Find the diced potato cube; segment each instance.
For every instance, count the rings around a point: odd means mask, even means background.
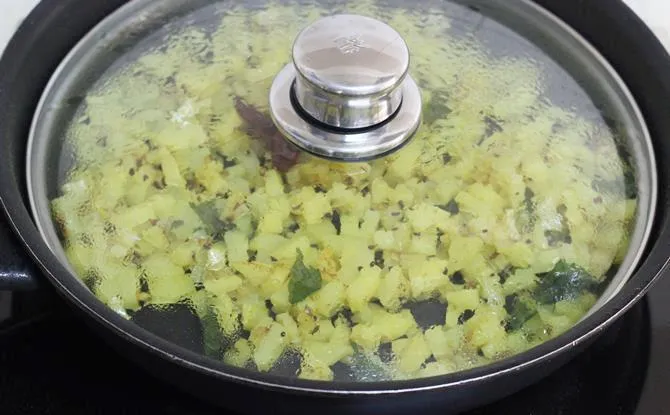
[[[474,198],[474,204],[470,204],[470,199],[466,203],[466,199],[460,196],[465,196],[463,192],[456,197],[462,210],[476,214],[487,211],[492,213],[497,216],[502,212],[505,206],[505,200],[495,191],[491,185],[484,185],[480,183],[474,183],[468,187],[467,194]]]
[[[328,247],[327,247],[320,251],[319,256],[317,262],[317,267],[321,274],[323,281],[331,281],[336,279],[340,267],[338,255],[334,251]]]
[[[503,341],[505,336],[505,331],[504,326],[500,323],[504,320],[502,313],[487,307],[480,307],[472,318],[465,323],[467,332],[469,333],[470,343],[473,347],[482,347],[488,344]]]
[[[487,304],[494,306],[502,307],[505,302],[504,290],[496,274],[490,274],[480,278],[480,286],[479,288],[480,296],[485,299]]]
[[[324,285],[315,296],[316,306],[315,312],[324,317],[331,317],[341,306],[343,304],[346,297],[346,290],[344,285],[340,281],[334,280]]]
[[[228,259],[230,263],[248,262],[248,256],[249,242],[246,235],[244,233],[237,231],[231,231],[225,233],[224,238],[228,254]]]
[[[146,274],[146,278],[152,298],[152,303],[159,304],[170,304],[175,303],[195,290],[193,280],[186,274],[182,268],[172,263],[167,255],[159,254],[155,254],[146,259],[142,264]]]
[[[378,304],[372,302],[367,304],[358,312],[352,316],[355,323],[359,323],[366,324],[372,324],[378,317],[386,312],[383,307]]]
[[[222,165],[211,160],[202,162],[194,168],[195,172],[195,176],[199,183],[206,189],[209,194],[214,195],[218,193],[225,193],[228,189],[228,183],[224,176]],[[179,178],[174,178],[175,183],[179,183]]]
[[[182,126],[181,127],[173,124],[163,130],[155,137],[155,141],[162,146],[166,146],[172,150],[177,150],[197,147],[206,142],[208,138],[202,127],[198,124],[193,124],[189,123]]]
[[[244,339],[238,339],[235,343],[231,349],[226,352],[224,358],[224,362],[231,365],[239,367],[244,367],[251,358],[253,353],[251,344],[248,340]]]
[[[409,220],[415,232],[423,232],[449,220],[449,214],[436,206],[424,203],[418,205],[408,213]]]
[[[221,328],[225,334],[232,335],[236,333],[239,329],[239,321],[240,315],[238,307],[228,295],[222,294],[218,294],[213,299],[212,305],[216,311],[218,321]]]
[[[112,222],[119,228],[131,229],[150,220],[155,218],[156,214],[152,205],[148,203],[144,203],[136,206],[130,207],[117,216],[112,218]]]
[[[294,262],[297,256],[297,251],[299,250],[303,253],[306,264],[309,263],[313,263],[317,256],[316,250],[311,247],[310,240],[305,236],[297,236],[287,240],[287,241],[284,245],[280,246],[273,252],[272,256],[280,260],[286,260],[292,263]]]
[[[434,234],[428,233],[424,233],[419,235],[413,235],[410,243],[409,252],[417,254],[422,254],[428,256],[432,256],[437,254],[437,236]]]
[[[266,282],[271,276],[275,270],[274,266],[270,264],[266,264],[258,262],[232,262],[231,266],[245,277],[245,279],[255,286],[259,286]]]
[[[286,282],[282,287],[271,296],[270,299],[273,305],[274,312],[286,312],[290,309],[291,305],[289,301],[289,294],[288,285]]]
[[[289,276],[290,272],[290,266],[281,264],[275,266],[270,274],[265,279],[261,285],[261,293],[266,297],[270,297],[276,292],[282,289]]]
[[[349,236],[358,237],[360,236],[359,222],[358,218],[352,215],[340,215],[340,223],[341,235],[345,235]]]
[[[367,350],[375,350],[381,343],[381,336],[378,330],[374,327],[370,325],[366,324],[356,324],[352,329],[351,340],[362,347]]]
[[[389,199],[390,193],[393,191],[390,187],[383,179],[377,178],[372,181],[370,188],[372,199],[372,203],[378,206],[383,204]]]
[[[390,271],[383,276],[376,296],[384,307],[390,310],[398,310],[405,299],[409,298],[410,294],[410,289],[409,282],[403,273],[402,268],[398,267],[392,267]]]
[[[498,246],[498,250],[501,254],[505,255],[512,265],[523,268],[528,267],[534,259],[534,254],[531,246],[523,242],[518,242],[513,244]]]
[[[88,246],[77,244],[72,244],[64,248],[69,261],[72,265],[78,274],[82,275],[89,269],[97,265],[95,252],[94,248]]]
[[[390,178],[399,181],[404,181],[404,179],[411,176],[418,163],[417,163],[422,152],[422,146],[420,145],[420,141],[414,141],[408,145],[400,152],[394,154],[388,167],[388,174]]]
[[[294,203],[297,203],[300,207],[299,211],[305,222],[308,225],[319,223],[326,214],[331,212],[332,210],[329,199],[326,194],[320,193],[316,193],[312,187],[303,187],[299,193],[295,197]]]
[[[243,284],[243,279],[236,275],[228,275],[212,279],[208,279],[204,281],[205,290],[212,293],[216,295],[227,294],[237,289]]]
[[[291,343],[300,343],[300,335],[299,330],[297,324],[293,318],[288,313],[284,312],[285,313],[278,314],[276,317],[277,322],[281,324],[284,328],[287,335],[287,341]]]
[[[405,346],[400,354],[398,362],[398,368],[403,372],[409,374],[413,373],[419,370],[423,364],[431,355],[431,351],[429,346],[425,339],[423,334],[418,334],[410,339],[409,343]]]
[[[447,301],[450,307],[453,307],[459,310],[467,310],[465,309],[475,310],[479,306],[480,302],[479,291],[476,289],[465,289],[461,290],[447,293],[446,296]]]
[[[553,269],[554,265],[562,258],[566,258],[565,251],[565,246],[558,249],[553,249],[541,250],[535,253],[535,256],[530,268],[535,274],[547,272]]]
[[[506,347],[509,352],[514,353],[520,353],[530,348],[532,345],[526,337],[525,333],[521,330],[508,334],[506,343]]]
[[[411,188],[405,184],[399,183],[393,190],[390,195],[390,199],[392,203],[399,204],[397,203],[402,203],[407,206],[411,204],[414,200],[414,194]]]
[[[451,356],[455,356],[462,346],[465,339],[464,330],[463,326],[456,326],[458,327],[445,328],[444,335],[446,342],[447,349],[446,349],[445,353],[450,353]]]
[[[575,322],[579,320],[590,307],[584,307],[584,305],[570,300],[558,301],[554,306],[554,313],[557,315],[562,315],[568,317],[571,321]]]
[[[369,240],[372,240],[374,235],[378,228],[380,223],[381,216],[378,211],[368,210],[363,216],[361,225],[360,232],[361,233],[369,238]]]
[[[354,351],[350,344],[336,344],[328,342],[312,341],[305,341],[302,346],[303,351],[326,366],[330,366],[336,363],[345,357],[352,356]]]
[[[400,339],[394,340],[391,344],[392,351],[395,356],[400,356],[403,351],[407,346],[409,344],[410,340],[409,338],[402,338]]]
[[[124,313],[126,309],[134,310],[139,308],[137,296],[139,286],[138,271],[128,268],[120,264],[112,265],[111,261],[106,261],[105,270],[100,272],[100,277],[97,285],[95,289],[96,293],[102,301],[110,305],[116,300]],[[162,300],[159,296],[158,300]]]
[[[355,238],[345,239],[342,248],[340,259],[340,268],[337,279],[348,285],[358,278],[360,273],[359,268],[362,269],[369,268],[371,263],[374,261],[374,252],[370,250],[365,242]]]
[[[161,162],[161,166],[165,179],[166,185],[181,188],[185,187],[186,183],[184,179],[181,175],[177,162],[170,152],[166,148],[162,147],[159,151]]]
[[[156,226],[152,226],[142,233],[142,239],[153,246],[155,248],[159,250],[165,250],[169,247],[169,242],[162,229]]]
[[[463,274],[468,278],[473,281],[496,273],[496,269],[493,267],[491,265],[487,259],[488,255],[484,255],[478,254],[471,259],[469,263],[461,268]]]
[[[590,260],[588,270],[591,274],[597,277],[604,276],[608,270],[612,265],[615,257],[617,253],[616,249],[608,249],[595,249],[591,250]]]
[[[337,344],[350,344],[350,340],[351,330],[349,327],[349,323],[343,318],[338,318],[334,324],[334,329],[330,337],[330,341]]]
[[[450,264],[451,264],[452,271],[458,271],[469,265],[470,262],[478,256],[481,256],[481,252],[484,247],[483,241],[477,237],[463,237],[455,235],[451,235],[451,241],[448,252]]]
[[[496,341],[488,343],[481,347],[482,352],[486,358],[491,359],[497,359],[506,354],[509,350],[507,340],[506,338],[501,338]]]
[[[451,364],[445,361],[438,361],[434,362],[431,362],[426,365],[425,368],[421,369],[418,375],[420,377],[429,377],[438,376],[454,372],[456,370],[453,364]]]
[[[287,242],[286,238],[280,235],[258,233],[250,242],[250,249],[257,251],[257,259],[262,262],[271,262],[272,255],[276,250]]]
[[[449,180],[437,180],[437,187],[435,190],[436,196],[441,203],[445,204],[451,201],[458,193],[462,187],[463,184],[449,176]],[[445,170],[440,169],[435,172],[437,173],[441,173]]]
[[[253,215],[258,218],[265,214],[268,208],[268,201],[270,198],[267,194],[263,189],[260,189],[252,194],[251,194],[246,197],[246,204],[249,208]]]
[[[255,345],[256,346],[253,355],[253,359],[258,369],[264,372],[270,370],[274,364],[284,351],[287,343],[286,337],[286,333],[281,325],[277,323],[273,323],[268,327],[266,332]]]
[[[382,311],[375,313],[369,322],[365,323],[359,323],[352,328],[351,335],[351,340],[368,350],[376,350],[380,343],[390,342],[408,334],[417,326],[411,313],[407,310],[403,310],[402,312],[393,314]]]
[[[299,330],[301,331],[302,337],[305,340],[309,339],[315,341],[329,341],[331,337],[335,330],[333,323],[328,319],[312,320],[313,324],[302,324],[306,319],[299,319]]]
[[[513,274],[509,276],[505,282],[503,287],[503,291],[504,295],[509,295],[521,291],[528,289],[536,285],[536,275],[534,271],[530,269],[517,269]]]
[[[155,194],[150,197],[147,200],[143,205],[145,206],[150,206],[152,213],[146,217],[146,220],[150,219],[154,216],[165,219],[167,219],[173,216],[181,216],[174,214],[180,211],[184,207],[189,205],[181,203],[178,203],[176,199],[171,195],[167,194]],[[141,205],[135,205],[138,206],[143,206]],[[179,219],[184,219],[180,217]]]
[[[318,223],[304,226],[302,229],[309,240],[328,247],[339,252],[337,244],[333,241],[339,240],[336,236],[336,230],[329,220],[324,220]]]
[[[347,289],[347,301],[352,311],[356,312],[360,310],[374,297],[381,282],[381,270],[376,267],[371,267],[367,267],[362,269],[356,279],[352,281]]]
[[[267,194],[271,197],[275,197],[280,196],[284,194],[284,185],[281,177],[276,170],[272,169],[267,171],[265,175],[265,190]]]
[[[448,277],[445,273],[448,263],[444,260],[436,258],[432,258],[426,260],[418,266],[409,267],[408,271],[412,297],[416,299],[424,299],[433,295],[441,287],[449,281]]]
[[[269,325],[272,321],[268,314],[268,311],[262,299],[256,297],[242,300],[241,303],[242,325],[245,330],[251,331],[257,326]]]
[[[393,231],[387,231],[379,230],[374,233],[373,239],[376,246],[381,249],[386,250],[398,250],[401,246],[396,242]]]
[[[320,360],[306,353],[301,363],[301,369],[299,374],[299,378],[304,379],[329,381],[333,379],[333,373],[329,366],[324,363]]]
[[[417,327],[416,323],[410,311],[408,310],[403,310],[398,313],[388,313],[384,311],[380,312],[371,324],[380,332],[382,342],[389,342],[407,334],[413,329]]]
[[[267,201],[267,205],[264,213],[259,220],[258,229],[258,234],[278,234],[283,231],[285,222],[288,220],[291,211],[289,201],[282,196],[278,196]]]
[[[559,315],[551,311],[549,307],[542,306],[538,308],[538,313],[541,319],[545,324],[549,325],[552,329],[552,335],[556,336],[557,335],[561,334],[567,330],[572,327],[573,323],[570,317],[563,315]]]
[[[453,352],[449,347],[449,340],[443,327],[439,326],[435,326],[426,330],[425,335],[426,340],[428,344],[432,354],[438,359],[450,356]]]

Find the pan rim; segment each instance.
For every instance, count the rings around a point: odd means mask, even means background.
[[[518,370],[560,353],[567,348],[583,342],[594,335],[612,322],[642,297],[651,284],[668,265],[667,259],[647,283],[645,289],[636,291],[625,303],[596,326],[586,331],[586,323],[579,332],[584,332],[578,337],[570,342],[566,343],[567,336],[576,328],[571,329],[566,334],[518,356],[537,355],[540,356],[527,360],[521,364],[512,364],[513,358],[500,361],[500,365],[493,363],[480,368],[437,377],[427,378],[427,380],[396,381],[387,383],[397,385],[405,385],[417,384],[416,387],[382,390],[333,390],[334,382],[297,381],[292,385],[277,385],[270,383],[259,382],[258,385],[279,389],[287,389],[300,392],[334,394],[377,394],[407,392],[446,388],[453,385],[482,380],[508,372]],[[26,215],[16,212],[18,207],[7,198],[3,189],[0,194],[0,201],[4,210],[8,211],[10,224],[42,268],[60,288],[62,292],[67,293],[71,300],[94,316],[107,326],[115,328],[120,334],[136,343],[153,350],[160,355],[171,359],[178,363],[200,369],[200,370],[247,383],[254,383],[249,378],[248,374],[238,380],[224,372],[230,372],[231,366],[223,365],[225,370],[214,370],[199,362],[217,362],[212,360],[182,349],[170,343],[163,341],[142,329],[131,332],[121,324],[108,317],[111,312],[103,304],[104,310],[100,308],[96,303],[94,307],[86,303],[90,300],[76,291],[75,287],[70,287],[62,281],[63,276],[57,275],[65,271],[51,266],[50,262],[54,262],[54,258],[47,258],[47,262],[40,259],[40,255],[32,249],[32,243],[36,243],[34,235],[25,236],[19,225],[14,220],[14,214],[24,220]],[[538,351],[553,343],[564,345],[560,348],[556,348],[550,353],[542,353]],[[475,376],[460,381],[457,379],[474,372],[493,372],[488,376]],[[302,388],[299,384],[323,384],[327,388]],[[140,334],[147,339],[154,337],[151,341],[157,344],[165,343],[158,348],[141,338]],[[439,384],[424,386],[419,385],[427,383],[433,384],[454,377],[454,381]],[[177,350],[179,355],[166,352],[170,349]],[[496,366],[507,367],[504,371],[496,370]],[[592,315],[588,320],[591,326],[595,320]],[[287,383],[287,378],[280,377],[281,383]],[[366,386],[366,384],[354,383],[352,384]],[[620,298],[617,305],[624,301]],[[379,385],[382,383],[375,383],[369,385]],[[118,317],[122,323],[126,321]]]

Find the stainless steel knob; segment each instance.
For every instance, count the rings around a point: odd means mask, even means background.
[[[383,156],[402,146],[414,135],[421,121],[421,95],[417,85],[408,73],[410,58],[408,47],[400,35],[388,25],[370,18],[356,15],[335,15],[318,20],[303,30],[296,38],[293,48],[293,62],[285,67],[275,78],[270,93],[270,109],[274,122],[287,139],[302,149],[319,156],[346,161],[357,161]]]
[[[366,17],[354,15],[337,15],[319,20],[306,28],[298,35],[293,47],[293,62],[298,74],[294,88],[297,101],[305,112],[317,120],[331,126],[346,129],[354,129],[370,127],[385,121],[397,111],[402,101],[402,84],[409,69],[409,53],[406,43],[396,31],[382,22]]]

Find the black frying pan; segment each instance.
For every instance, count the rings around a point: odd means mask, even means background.
[[[289,380],[227,367],[155,335],[137,325],[127,322],[98,302],[92,294],[71,278],[43,241],[32,220],[27,203],[24,172],[25,148],[31,120],[41,94],[53,71],[65,55],[87,31],[112,11],[123,4],[125,0],[43,0],[26,20],[10,43],[0,63],[0,203],[17,238],[0,240],[1,253],[22,246],[29,261],[17,264],[1,264],[0,289],[30,289],[47,280],[79,311],[79,315],[120,351],[157,376],[214,403],[253,413],[266,411],[298,413],[309,410],[327,413],[402,413],[416,411],[455,412],[479,406],[512,393],[538,380],[569,360],[640,299],[667,268],[670,239],[668,198],[670,187],[670,165],[662,162],[670,157],[670,119],[667,115],[667,104],[670,100],[670,59],[662,46],[645,25],[619,0],[536,0],[578,31],[604,55],[623,78],[639,104],[652,136],[658,164],[659,181],[657,215],[650,243],[640,266],[621,292],[611,301],[576,327],[559,337],[525,353],[488,366],[437,378],[370,385],[338,383],[334,384],[314,384],[306,381]]]

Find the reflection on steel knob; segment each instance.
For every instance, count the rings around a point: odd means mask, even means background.
[[[409,52],[406,44],[400,35],[388,25],[368,17],[353,15],[336,15],[319,20],[306,28],[296,38],[293,48],[293,61],[297,74],[293,90],[298,104],[310,117],[330,126],[345,129],[357,129],[371,127],[388,119],[398,110],[402,102],[402,86],[409,69]]]
[[[307,27],[297,36],[293,48],[293,62],[285,67],[275,78],[270,93],[270,111],[275,124],[287,140],[303,150],[321,157],[342,161],[360,161],[380,157],[401,148],[416,132],[421,121],[421,93],[416,83],[408,73],[410,57],[407,45],[398,33],[386,24],[370,18],[356,15],[337,15],[321,19]]]

